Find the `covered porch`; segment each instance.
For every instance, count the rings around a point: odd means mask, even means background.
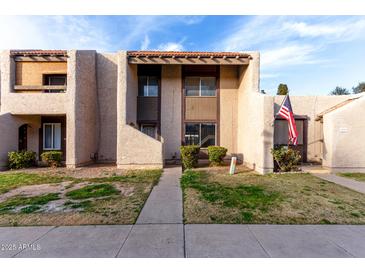
[[[0,137],[1,141],[0,148],[0,165],[1,169],[5,169],[7,166],[7,154],[11,151],[34,151],[37,155],[37,161],[41,160],[40,155],[45,151],[55,150],[63,152],[63,161],[66,161],[66,115],[20,115],[7,113],[0,115],[0,123],[1,127],[0,132]]]

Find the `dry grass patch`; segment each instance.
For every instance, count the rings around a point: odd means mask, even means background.
[[[212,170],[206,169],[202,170],[186,171],[181,180],[184,193],[184,217],[186,223],[246,223],[279,224],[321,224],[326,223],[349,224],[365,224],[365,195],[315,177],[309,174],[302,173],[258,175],[247,170],[242,170],[237,174],[232,176],[228,175],[226,168]]]
[[[4,226],[15,225],[71,225],[94,224],[133,224],[137,217],[152,188],[158,182],[162,170],[110,171],[107,175],[101,170],[93,170],[96,177],[87,177],[85,172],[81,177],[77,172],[74,176],[65,173],[57,174],[52,170],[48,171],[40,169],[36,174],[27,171],[17,172],[6,172],[0,175],[0,182],[7,191],[0,195],[0,225]],[[5,183],[9,181],[1,181],[3,177],[10,178],[12,183],[10,187]],[[23,180],[31,177],[33,180]],[[38,181],[34,178],[42,178]]]

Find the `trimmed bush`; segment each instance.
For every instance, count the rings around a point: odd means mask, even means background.
[[[187,146],[181,146],[180,148],[181,158],[184,170],[185,169],[189,169],[197,166],[198,162],[200,147],[196,145],[189,145]]]
[[[274,159],[278,166],[280,171],[285,172],[293,171],[298,170],[298,166],[300,163],[301,157],[299,152],[290,148],[282,147],[271,149],[271,152],[274,158]]]
[[[210,165],[215,166],[217,166],[222,165],[224,157],[226,156],[227,150],[226,148],[218,146],[208,146],[208,154]]]
[[[10,169],[18,169],[30,167],[35,165],[36,159],[36,153],[32,151],[11,151],[13,152],[8,152],[8,165]]]
[[[62,157],[62,152],[60,151],[48,151],[42,153],[41,156],[42,161],[48,165],[48,166],[53,167],[57,167],[61,165]]]

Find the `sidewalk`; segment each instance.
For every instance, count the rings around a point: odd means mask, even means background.
[[[324,180],[332,182],[351,189],[361,193],[364,193],[365,195],[365,184],[364,182],[360,182],[352,179],[346,178],[329,173],[312,173],[312,175],[313,175]]]
[[[132,225],[53,227],[0,227],[0,257],[139,257],[181,257],[304,257],[365,257],[365,226],[347,225],[210,225],[199,224],[193,225],[171,224],[166,225],[154,224],[130,226]]]

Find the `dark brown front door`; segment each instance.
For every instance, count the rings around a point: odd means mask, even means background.
[[[28,126],[29,125],[25,124],[19,127],[18,140],[18,150],[21,151],[26,151],[27,149],[27,130]]]

